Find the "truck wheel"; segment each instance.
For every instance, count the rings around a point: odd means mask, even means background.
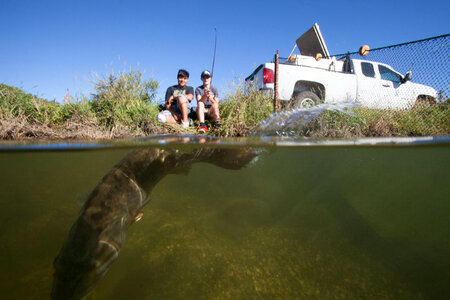
[[[289,104],[289,108],[308,108],[316,105],[320,103],[320,98],[314,93],[310,91],[305,91],[298,93],[294,94],[293,98],[290,102]]]
[[[437,103],[435,98],[431,96],[423,95],[420,96],[419,95],[414,105],[416,107],[430,106],[435,104]]]

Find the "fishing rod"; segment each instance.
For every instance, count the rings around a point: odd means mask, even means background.
[[[211,72],[211,82],[212,82],[214,71],[215,60],[216,54],[217,38],[217,32],[216,28],[214,28],[215,34],[215,39],[214,52],[212,65]]]

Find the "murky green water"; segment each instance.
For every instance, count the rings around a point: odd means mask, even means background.
[[[450,238],[449,143],[439,145],[367,147],[348,146],[270,147],[250,166],[238,171],[225,169],[206,163],[194,164],[189,174],[168,175],[159,182],[149,197],[153,200],[143,208],[143,219],[128,228],[126,241],[111,268],[87,299],[248,299],[252,298],[283,299],[301,298],[332,299],[442,299],[450,296]],[[80,204],[111,168],[134,149],[122,146],[118,147],[95,149],[4,151],[0,153],[0,294],[3,299],[49,299],[52,287],[53,263],[80,211]],[[182,144],[176,146],[181,151],[191,151]]]

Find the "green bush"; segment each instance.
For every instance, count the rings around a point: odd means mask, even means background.
[[[158,86],[158,82],[151,79],[146,81],[142,79],[142,72],[132,70],[128,72],[121,72],[117,75],[111,74],[106,78],[100,79],[93,85],[96,93],[92,95],[91,105],[92,109],[96,116],[100,125],[106,128],[112,128],[115,126],[123,126],[128,127],[133,130],[136,130],[149,120],[154,120],[159,110],[155,99]]]

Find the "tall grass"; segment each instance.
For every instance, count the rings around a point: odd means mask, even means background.
[[[220,106],[220,110],[222,125],[220,129],[217,133],[222,136],[231,136],[235,137],[244,136],[248,136],[250,132],[258,126],[260,121],[269,117],[273,110],[273,99],[252,87],[246,87],[243,82],[233,84],[231,92],[227,94]]]
[[[117,126],[121,126],[126,127],[134,131],[138,131],[150,121],[155,119],[159,109],[157,104],[154,100],[158,86],[158,82],[151,79],[146,81],[142,77],[142,72],[132,70],[128,72],[121,72],[116,75],[114,73],[104,78],[98,79],[94,86],[96,93],[92,95],[91,107],[97,118],[100,125],[106,128],[113,128]]]

